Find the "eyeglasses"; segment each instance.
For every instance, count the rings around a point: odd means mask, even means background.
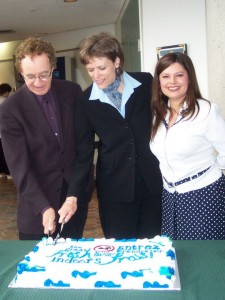
[[[49,72],[43,72],[38,75],[31,74],[23,75],[22,73],[23,78],[27,81],[32,82],[36,80],[37,78],[43,81],[47,81],[51,76],[52,74],[52,70]]]

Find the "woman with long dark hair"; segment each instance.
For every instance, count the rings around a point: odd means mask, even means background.
[[[163,233],[174,239],[225,239],[225,178],[221,170],[225,168],[225,122],[217,105],[204,99],[200,92],[193,64],[189,56],[181,53],[169,53],[161,58],[157,63],[153,80],[152,99],[152,108],[153,120],[150,147],[159,160],[161,172],[163,177],[163,214],[162,227]]]

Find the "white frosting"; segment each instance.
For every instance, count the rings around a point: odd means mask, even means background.
[[[14,280],[13,287],[40,288],[62,288],[85,289],[145,289],[172,288],[175,280],[175,252],[172,246],[172,241],[165,237],[158,236],[153,239],[131,240],[97,239],[88,240],[88,239],[77,240],[65,239],[59,239],[55,246],[51,238],[42,240],[35,247],[18,265],[17,274]]]

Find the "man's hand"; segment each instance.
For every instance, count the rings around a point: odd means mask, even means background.
[[[45,234],[49,234],[49,231],[52,235],[53,234],[56,228],[55,219],[55,212],[53,208],[48,208],[43,214],[42,219],[42,223],[44,228],[44,232]]]
[[[65,223],[67,223],[74,214],[76,212],[77,208],[77,197],[76,197],[70,196],[72,197],[67,197],[64,203],[58,212],[60,216],[59,221],[59,223],[62,223],[64,219]]]

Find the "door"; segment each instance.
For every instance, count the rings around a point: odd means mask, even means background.
[[[124,52],[125,58],[124,70],[132,72],[132,71],[136,72],[141,71],[141,57],[139,49],[140,32],[139,19],[139,9],[138,0],[130,0],[130,1],[123,16],[121,20],[121,44]]]

